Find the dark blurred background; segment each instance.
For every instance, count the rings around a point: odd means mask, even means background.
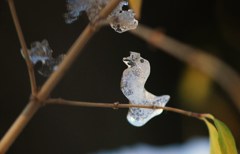
[[[167,105],[197,112],[206,112],[211,113],[226,123],[232,130],[239,146],[240,140],[240,121],[239,113],[230,98],[217,84],[208,77],[193,69],[177,59],[149,45],[144,41],[129,33],[118,34],[109,27],[104,27],[96,33],[87,45],[84,51],[50,96],[74,100],[112,103],[116,101],[127,102],[119,87],[122,72],[126,67],[122,61],[122,58],[129,55],[129,51],[135,51],[140,52],[142,56],[151,62],[151,74],[146,84],[146,89],[157,95],[169,94],[172,98]],[[198,136],[208,136],[208,132],[204,123],[198,120],[173,113],[165,112],[140,128],[133,127],[126,120],[127,109],[112,110],[108,109],[73,107],[69,106],[48,105],[42,108],[33,118],[7,153],[47,154],[58,153],[87,153],[105,149],[111,149],[138,143],[145,143],[155,145],[164,145],[174,143],[180,143],[190,138]],[[240,21],[239,0],[179,0],[151,1],[143,1],[141,24],[163,31],[168,35],[178,40],[204,50],[220,58],[239,72],[240,68]],[[25,63],[20,53],[20,46],[6,0],[0,0],[0,48],[1,52],[0,61],[1,68],[0,83],[0,138],[5,133],[25,106],[29,98],[30,90],[28,74]],[[63,16],[66,11],[66,4],[64,0],[53,1],[43,0],[19,0],[15,2],[17,11],[28,46],[30,47],[31,42],[47,39],[54,52],[54,56],[65,53],[87,24],[88,20],[85,15],[81,16],[78,21],[70,25],[65,24]],[[47,79],[36,73],[39,88]]]

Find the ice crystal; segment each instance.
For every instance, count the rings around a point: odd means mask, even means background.
[[[106,6],[109,1],[110,0],[67,0],[67,7],[68,13],[65,14],[65,17],[66,23],[71,23],[75,21],[81,13],[85,11],[90,21],[94,21],[94,20],[102,9]],[[134,17],[134,12],[130,9],[122,9],[129,4],[125,1],[121,1],[119,4],[112,12],[107,18],[106,20],[115,31],[121,33],[136,28],[138,24],[138,22]]]
[[[42,67],[38,70],[39,73],[44,76],[48,76],[54,71],[57,69],[59,63],[63,60],[64,56],[65,55],[60,55],[56,58],[53,58],[52,56],[53,50],[51,49],[47,40],[43,40],[42,42],[38,42],[38,41],[32,43],[31,45],[31,49],[28,49],[28,52],[30,60],[34,65],[40,62],[42,63]],[[22,54],[24,58],[23,51],[22,53]]]
[[[46,77],[50,75],[52,75],[50,74],[58,69],[58,66],[62,61],[64,57],[64,55],[62,54],[60,55],[56,58],[54,58],[56,59],[52,58],[49,60],[47,60],[45,64],[44,63],[40,69],[38,69],[39,74],[40,74]]]
[[[150,63],[145,59],[141,57],[139,53],[133,52],[132,51],[129,57],[127,57],[123,58],[123,62],[128,66],[128,68],[124,70],[121,81],[121,89],[124,95],[127,97],[131,104],[145,105],[149,105],[162,106],[164,107],[171,97],[167,95],[160,96],[156,96],[147,91],[144,86],[146,81],[150,74]],[[163,109],[152,109],[134,108],[130,108],[127,116],[127,120],[133,125],[138,127],[142,126],[154,117],[162,113]]]

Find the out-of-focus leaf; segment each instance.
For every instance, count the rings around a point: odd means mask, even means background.
[[[205,119],[203,119],[207,126],[209,131],[210,139],[210,153],[213,154],[222,154],[221,151],[218,140],[218,133],[214,125],[208,121],[208,120],[204,118]]]
[[[187,67],[182,77],[182,78],[179,88],[179,92],[181,97],[184,101],[182,102],[190,103],[192,104],[187,104],[188,106],[190,105],[199,108],[199,106],[204,105],[198,103],[208,102],[206,101],[211,91],[211,89],[212,81],[210,77],[195,69],[191,67]]]
[[[139,19],[141,15],[142,0],[129,0],[129,4],[131,8],[132,8],[135,13],[136,19]]]
[[[209,131],[210,136],[211,154],[237,154],[237,151],[235,141],[230,130],[229,129],[223,122],[215,118],[212,115],[208,114],[210,115],[206,115],[203,119],[207,126]],[[213,121],[214,125],[210,122],[209,121],[210,118]]]

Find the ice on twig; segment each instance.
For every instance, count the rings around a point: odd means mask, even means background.
[[[150,63],[145,59],[141,57],[139,53],[133,52],[132,51],[129,57],[127,57],[123,58],[123,62],[129,67],[123,71],[121,82],[121,89],[124,95],[127,97],[131,104],[144,105],[156,106],[160,106],[164,107],[171,97],[167,95],[160,96],[156,96],[146,90],[144,86],[150,74]],[[127,116],[127,120],[133,125],[138,127],[142,126],[154,117],[162,113],[163,109],[152,109],[134,108],[130,108]]]
[[[42,63],[42,67],[38,70],[39,73],[44,76],[48,76],[54,71],[57,69],[59,63],[63,60],[64,56],[63,54],[58,56],[57,58],[53,58],[52,56],[53,50],[51,49],[47,40],[43,40],[42,42],[37,41],[32,43],[31,45],[31,49],[28,49],[28,52],[30,60],[34,65],[40,62]],[[23,53],[21,50],[23,57],[24,57]]]
[[[31,44],[31,48],[32,49],[28,50],[29,57],[32,63],[35,64],[40,61],[44,64],[47,61],[45,60],[49,60],[52,56],[53,51],[52,50],[49,46],[48,41],[46,40],[41,41],[43,42],[34,42]],[[22,54],[24,58],[23,51],[22,53]]]
[[[40,69],[38,69],[39,74],[40,74],[47,77],[47,76],[52,75],[50,74],[58,69],[58,66],[62,61],[64,57],[64,55],[62,54],[60,55],[56,58],[55,59],[53,58],[49,60],[47,60],[45,64],[44,63]]]
[[[91,22],[95,20],[95,19],[103,8],[105,7],[110,0],[67,0],[67,9],[68,11],[65,15],[65,19],[66,23],[71,23],[78,19],[79,15],[83,12],[85,11],[88,17]],[[106,20],[115,31],[121,33],[136,28],[138,24],[138,21],[134,18],[134,14],[133,10],[129,9],[125,9],[123,8],[129,5],[126,1],[121,1],[117,7],[113,10]]]

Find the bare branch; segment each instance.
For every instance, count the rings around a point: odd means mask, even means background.
[[[109,13],[116,7],[121,0],[112,0],[100,13],[98,17],[95,21],[95,22],[88,24],[88,25],[83,32],[71,47],[68,52],[66,56],[62,62],[59,66],[59,67],[49,78],[43,86],[37,96],[37,98],[41,101],[45,100],[53,89],[61,79],[66,72],[70,67],[77,57],[81,52],[83,48],[86,44],[90,38],[91,38],[95,31],[101,24],[98,25],[102,19],[106,18]]]
[[[18,136],[24,128],[27,123],[29,122],[32,117],[36,112],[39,108],[41,104],[37,102],[32,102],[34,101],[30,102],[29,102],[17,119],[16,119],[14,123],[10,128],[6,134],[4,136],[0,142],[0,154],[5,154],[8,149]]]
[[[240,113],[240,97],[239,93],[240,89],[240,81],[239,74],[229,66],[219,59],[209,54],[205,51],[192,47],[186,44],[180,42],[158,31],[155,31],[140,24],[137,29],[130,32],[136,35],[143,39],[149,43],[155,46],[178,59],[199,70],[208,75],[216,81],[228,94],[232,99]]]
[[[30,101],[23,111],[15,121],[11,127],[1,140],[0,143],[0,154],[4,154],[12,144],[21,132],[24,127],[26,126],[29,121],[39,108],[39,107],[42,103],[49,95],[53,89],[58,83],[62,78],[66,72],[70,67],[77,57],[81,52],[83,48],[94,33],[95,31],[101,24],[98,25],[102,19],[108,15],[118,4],[121,0],[111,0],[105,8],[101,11],[99,16],[95,21],[94,23],[90,23],[84,30],[82,33],[71,47],[67,53],[67,54],[62,62],[59,66],[57,70],[50,76],[36,96]],[[13,2],[13,0],[8,0],[11,4],[11,6],[13,6],[11,2]],[[25,48],[26,50],[26,45]]]
[[[133,107],[138,108],[155,109],[162,109],[164,110],[173,112],[181,114],[187,116],[193,117],[199,119],[201,119],[202,115],[204,115],[205,114],[196,113],[175,108],[171,107],[151,106],[142,105],[128,104],[123,104],[118,102],[112,103],[103,103],[89,102],[85,102],[77,101],[65,100],[60,98],[58,99],[49,99],[44,102],[47,104],[55,104],[68,105],[84,107],[90,107],[107,108],[117,109],[122,108],[129,108]]]
[[[14,2],[13,0],[8,0],[8,2],[12,16],[14,23],[18,36],[22,49],[24,56],[28,71],[30,80],[32,95],[35,96],[36,96],[37,92],[37,86],[34,71],[33,65],[30,60],[27,47],[22,30],[20,24],[16,11],[15,7]]]

